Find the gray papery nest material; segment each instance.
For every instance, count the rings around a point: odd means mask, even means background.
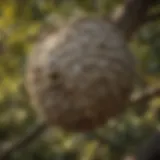
[[[77,20],[71,23],[62,29],[57,33],[51,34],[38,43],[29,57],[27,62],[26,79],[26,87],[37,112],[43,115],[49,124],[60,127],[68,131],[78,131],[83,132],[91,130],[101,126],[110,118],[115,116],[124,111],[130,96],[133,87],[135,74],[135,61],[126,44],[125,40],[115,25],[101,18],[95,17],[90,18],[86,17]]]

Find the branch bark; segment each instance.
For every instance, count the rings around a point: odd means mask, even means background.
[[[159,0],[127,0],[124,6],[123,12],[122,13],[114,22],[121,30],[124,35],[126,39],[131,39],[131,38],[133,35],[144,23],[145,22],[153,20],[159,18],[159,15],[154,16],[152,15],[148,17],[147,18],[148,12],[148,11],[155,3],[159,3]],[[25,147],[38,137],[49,127],[44,124],[40,124],[33,128],[33,130],[26,134],[23,138],[16,142],[4,151],[0,156],[0,160],[5,160],[14,152],[21,148],[23,148]],[[131,104],[133,104],[135,105],[151,99],[156,96],[160,96],[160,88],[155,88],[157,89],[150,89],[144,92],[137,97],[136,97],[131,100]]]
[[[143,104],[143,103],[148,101],[158,96],[160,96],[160,87],[155,87],[157,88],[149,88],[144,91],[138,95],[137,96],[133,96],[131,99],[131,104],[134,105],[139,105]]]
[[[143,24],[146,18],[148,11],[154,4],[154,0],[127,0],[125,5],[124,6],[122,13],[115,21],[115,24],[119,27],[126,38],[126,39],[130,39],[133,35]]]
[[[42,122],[42,123],[39,124],[33,127],[33,129],[28,132],[23,138],[19,140],[9,147],[3,152],[2,152],[0,156],[0,160],[5,160],[14,152],[15,152],[21,148],[23,148],[30,144],[31,143],[43,133],[48,127],[47,125]],[[145,102],[143,101],[148,101],[156,96],[160,96],[160,87],[156,88],[151,88],[146,90],[142,93],[137,96],[131,98],[131,104],[134,105],[140,104]],[[99,140],[103,143],[108,143],[108,140],[101,139],[101,137],[98,137]],[[98,135],[94,136],[97,137],[97,136]]]
[[[15,152],[20,149],[25,147],[29,144],[31,143],[37,138],[47,129],[47,125],[43,124],[45,123],[41,123],[37,125],[33,127],[34,128],[28,131],[30,132],[26,133],[26,134],[23,138],[14,143],[9,147],[7,148],[2,152],[1,152],[0,156],[0,160],[4,160],[8,159],[13,152]]]

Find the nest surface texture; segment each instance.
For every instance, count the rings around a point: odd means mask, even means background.
[[[133,87],[135,73],[134,75],[135,62],[134,58],[130,52],[124,39],[118,29],[111,23],[99,18],[83,18],[73,22],[62,29],[57,33],[51,34],[36,44],[32,52],[27,60],[26,71],[26,87],[30,97],[37,111],[42,113],[49,124],[61,127],[64,129],[72,131],[88,131],[101,126],[110,118],[115,116],[124,111]]]

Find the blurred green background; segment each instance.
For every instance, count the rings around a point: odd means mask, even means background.
[[[95,4],[90,0],[60,0],[6,0],[4,1],[0,1],[0,150],[2,151],[14,141],[24,136],[27,131],[37,122],[37,116],[31,106],[23,85],[24,79],[24,69],[25,59],[35,41],[44,35],[54,31],[60,26],[71,16],[82,12],[86,14],[95,14],[110,15],[118,5],[124,4],[122,0],[102,0],[101,3]],[[19,150],[11,156],[11,160],[54,160],[115,160],[120,159],[120,157],[124,157],[125,155],[134,153],[139,145],[151,135],[158,126],[160,117],[160,97],[155,97],[151,101],[138,105],[128,106],[128,110],[121,116],[107,123],[104,127],[93,133],[88,133],[87,135],[66,133],[55,128],[52,128],[46,132],[40,137],[26,148]],[[137,80],[136,90],[143,90],[147,87],[160,87],[160,33],[160,21],[156,21],[149,24],[147,24],[141,28],[129,45],[136,56],[138,61],[137,68],[141,80]],[[160,7],[156,7],[155,9],[160,11]],[[96,132],[99,136],[95,136]]]

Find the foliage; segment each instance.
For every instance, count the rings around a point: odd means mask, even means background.
[[[64,1],[60,4],[52,0],[7,0],[0,2],[0,77],[1,81],[0,86],[0,141],[2,145],[0,146],[2,150],[15,140],[24,135],[30,126],[37,122],[37,118],[30,105],[29,100],[25,91],[23,81],[25,65],[25,58],[35,41],[41,36],[47,34],[54,29],[63,24],[66,19],[76,13],[77,10],[86,14],[108,14],[113,11],[122,1],[116,0],[111,1],[103,0],[96,9],[95,5],[88,0],[72,0]],[[142,108],[148,106],[148,110],[140,116],[136,113],[134,107],[130,107],[122,116],[114,120],[112,120],[103,128],[93,133],[89,133],[85,135],[73,134],[65,133],[55,128],[50,130],[25,149],[20,150],[13,155],[10,159],[21,160],[33,159],[46,160],[55,159],[59,160],[76,159],[86,160],[107,159],[115,159],[128,153],[134,152],[139,144],[154,131],[156,127],[158,127],[159,118],[155,111],[158,113],[160,102],[160,98],[155,98],[147,104],[142,105],[137,108]],[[144,26],[131,44],[131,47],[135,54],[138,60],[138,71],[143,81],[138,84],[138,88],[143,88],[147,86],[154,86],[159,85],[160,74],[160,35],[159,22],[153,22],[152,24]],[[97,134],[101,136],[103,141],[97,136]],[[106,139],[107,143],[104,143]]]

